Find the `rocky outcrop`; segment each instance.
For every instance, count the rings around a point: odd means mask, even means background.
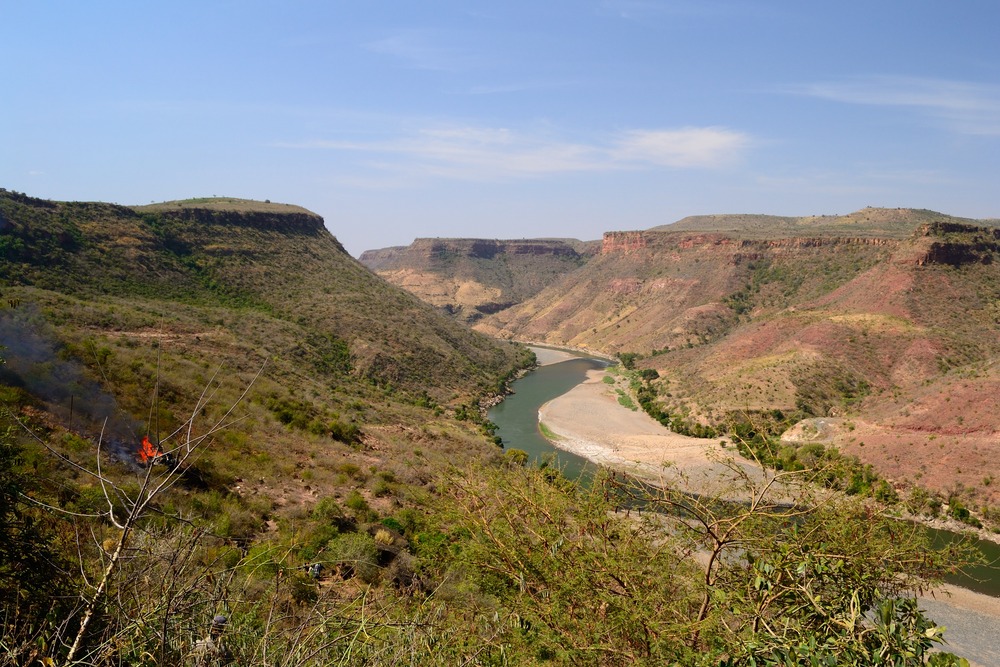
[[[937,222],[920,227],[919,234],[931,240],[924,254],[915,259],[918,265],[936,264],[947,265],[956,267],[971,264],[988,264],[993,262],[1000,250],[1000,229],[992,229],[957,223]]]
[[[312,213],[294,211],[284,212],[252,211],[225,211],[191,207],[186,207],[175,210],[164,210],[158,214],[164,218],[196,223],[204,225],[232,226],[295,234],[316,235],[325,231],[323,218]]]
[[[627,254],[635,252],[645,248],[649,245],[650,232],[632,231],[630,232],[605,232],[603,236],[601,251],[601,255],[618,254]]]
[[[409,246],[397,246],[363,251],[358,260],[376,272],[397,269],[425,269],[436,263],[458,259],[491,260],[504,256],[548,256],[561,258],[580,259],[594,254],[596,244],[583,242],[572,239],[526,239],[510,240],[455,238],[418,238]]]
[[[378,271],[391,265],[396,259],[401,254],[407,250],[408,246],[393,246],[384,248],[364,251],[359,257],[359,261],[364,265],[373,271]]]

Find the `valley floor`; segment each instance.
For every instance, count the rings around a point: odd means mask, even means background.
[[[760,480],[766,473],[745,461],[733,461],[739,455],[720,446],[719,440],[697,439],[673,433],[641,411],[633,411],[619,404],[612,386],[602,380],[608,373],[599,370],[589,372],[586,380],[565,394],[543,405],[539,411],[539,421],[552,436],[554,446],[573,452],[594,462],[618,470],[622,470],[653,482],[679,485],[695,492],[724,493],[733,486],[734,471],[731,466],[738,465],[753,478]],[[947,627],[948,650],[967,658],[974,665],[1000,665],[1000,650],[995,641],[995,630],[1000,620],[1000,599],[945,585],[922,598],[922,605],[936,622]],[[574,356],[565,352],[535,349],[540,364],[557,363]]]

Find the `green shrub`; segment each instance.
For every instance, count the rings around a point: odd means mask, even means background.
[[[379,573],[378,560],[378,548],[374,539],[365,533],[355,532],[338,536],[327,545],[327,559],[340,567],[342,576],[346,578],[356,576],[366,583],[374,583],[378,578]]]
[[[375,497],[384,497],[390,495],[392,492],[392,488],[390,484],[383,479],[376,479],[372,486],[372,492]]]
[[[400,534],[404,534],[405,530],[404,526],[396,519],[392,517],[387,517],[382,519],[380,523],[384,526]]]
[[[365,498],[357,489],[352,490],[345,501],[345,506],[352,510],[359,516],[369,512],[370,508]]]

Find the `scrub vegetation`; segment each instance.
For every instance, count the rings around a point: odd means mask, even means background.
[[[0,663],[24,665],[607,665],[962,664],[946,654],[928,654],[943,632],[920,612],[913,595],[968,559],[961,547],[932,552],[921,535],[856,496],[813,492],[805,480],[828,462],[781,471],[780,483],[733,472],[748,504],[681,497],[614,475],[581,487],[551,465],[527,468],[524,451],[503,452],[478,406],[532,359],[528,351],[475,334],[375,277],[345,254],[314,215],[268,203],[193,200],[135,209],[100,204],[48,202],[4,191],[0,195],[2,306],[0,313],[0,648]]]

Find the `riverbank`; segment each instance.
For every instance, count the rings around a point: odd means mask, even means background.
[[[558,363],[579,357],[579,355],[571,352],[555,348],[533,346],[532,344],[531,349],[535,354],[538,366],[543,366]]]
[[[590,370],[584,381],[566,393],[542,405],[538,411],[538,419],[554,446],[574,453],[600,465],[628,472],[653,483],[666,484],[699,493],[710,493],[727,497],[727,490],[736,493],[733,469],[720,461],[729,457],[748,474],[758,479],[766,473],[745,461],[735,462],[737,454],[719,446],[719,440],[697,439],[673,433],[641,411],[633,411],[620,405],[613,387],[603,381],[607,371]],[[1000,665],[1000,655],[993,639],[1000,616],[1000,599],[945,584],[921,597],[921,605],[938,624],[946,626],[949,644],[944,649],[967,658],[972,665]],[[546,350],[546,363],[557,363],[575,355],[555,350]]]
[[[943,649],[967,659],[972,667],[990,667],[1000,666],[1000,643],[995,640],[1000,614],[1000,599],[984,595],[946,584],[920,597],[920,606],[934,622],[947,628],[944,636],[948,643]]]
[[[572,452],[597,464],[624,471],[651,483],[669,486],[693,493],[741,500],[745,495],[739,488],[743,474],[762,483],[772,479],[772,474],[724,449],[717,439],[703,439],[680,435],[667,429],[643,412],[630,410],[620,405],[614,392],[602,379],[608,374],[602,370],[588,371],[586,380],[565,394],[541,406],[537,417],[547,432],[555,435],[551,439],[554,446]]]

